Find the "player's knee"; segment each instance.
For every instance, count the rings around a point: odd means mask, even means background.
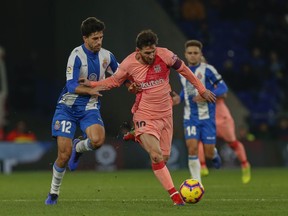
[[[163,156],[160,154],[156,152],[152,152],[151,154],[150,152],[150,157],[153,163],[158,163],[163,160]]]
[[[103,135],[99,136],[94,136],[90,138],[91,145],[92,145],[94,149],[96,149],[100,147],[101,147],[105,140],[105,136]]]
[[[198,150],[197,146],[188,146],[188,151],[189,155],[197,155],[198,154]]]

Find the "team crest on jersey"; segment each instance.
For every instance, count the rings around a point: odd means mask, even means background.
[[[107,68],[108,64],[108,59],[104,58],[102,63],[102,67],[105,68]]]
[[[201,73],[198,73],[197,76],[198,79],[202,79],[202,77],[203,77]]]
[[[68,73],[72,73],[72,68],[73,67],[69,66],[68,65],[66,73],[67,72]]]
[[[55,130],[59,130],[60,128],[60,122],[57,120],[55,123],[54,128]]]
[[[93,73],[91,73],[88,78],[90,81],[97,81],[97,74]]]
[[[157,73],[161,72],[161,66],[159,64],[154,66],[154,71]]]

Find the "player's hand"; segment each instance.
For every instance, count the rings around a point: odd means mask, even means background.
[[[134,82],[133,83],[129,85],[128,90],[128,92],[135,94],[137,94],[137,93],[142,91],[141,85]]]
[[[216,100],[216,97],[214,93],[207,89],[201,96],[207,101],[210,102],[214,102],[215,104]]]
[[[78,83],[85,86],[90,87],[91,87],[91,82],[86,78],[79,78]]]
[[[93,88],[92,87],[89,91],[89,94],[95,96],[101,96],[103,95],[99,92],[102,91],[108,90],[110,89],[104,86],[97,86]]]
[[[170,94],[172,98],[173,104],[173,106],[176,105],[180,104],[181,100],[180,96],[174,91],[173,90]]]
[[[195,96],[194,96],[192,100],[197,103],[202,102],[207,102],[207,100],[200,95],[199,94]]]

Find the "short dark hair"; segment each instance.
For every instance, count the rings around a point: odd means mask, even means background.
[[[191,46],[195,46],[198,47],[201,51],[203,47],[203,45],[200,41],[196,40],[188,40],[185,44],[185,49],[186,49]]]
[[[136,41],[136,47],[140,49],[147,46],[156,45],[158,44],[158,39],[157,34],[155,34],[152,30],[148,29],[149,30],[144,30],[140,32],[137,36]]]
[[[89,17],[83,21],[81,25],[81,30],[82,36],[86,36],[87,37],[91,34],[95,32],[99,32],[104,30],[105,28],[105,23],[100,20],[94,17]]]

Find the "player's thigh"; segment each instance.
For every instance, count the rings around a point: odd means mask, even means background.
[[[150,155],[155,154],[161,154],[161,151],[159,141],[155,136],[147,133],[144,133],[139,136],[140,143],[142,146]]]
[[[81,130],[85,139],[87,137],[92,140],[101,139],[105,139],[105,133],[104,124],[99,110],[88,110],[83,113],[83,116],[80,121],[80,126]]]
[[[216,122],[216,129],[217,137],[218,137],[222,139],[227,142],[231,142],[236,140],[235,128],[235,124],[233,118],[228,118],[224,121],[218,122]]]
[[[135,126],[135,131],[136,139],[141,145],[149,154],[152,160],[156,161],[164,159],[162,157],[162,152],[160,147],[161,131],[164,125],[162,120],[149,120],[151,119],[141,120],[133,119]]]
[[[166,116],[168,117],[163,118],[163,125],[164,123],[160,136],[160,147],[163,155],[168,156],[170,156],[171,150],[172,141],[173,131],[173,120],[171,116]]]
[[[72,115],[72,113],[68,111],[68,109],[64,107],[64,105],[60,106],[57,106],[57,108],[54,114],[52,121],[52,136],[55,137],[65,137],[71,139],[75,138],[74,137],[77,125],[76,122],[77,122],[77,118],[76,117]]]

